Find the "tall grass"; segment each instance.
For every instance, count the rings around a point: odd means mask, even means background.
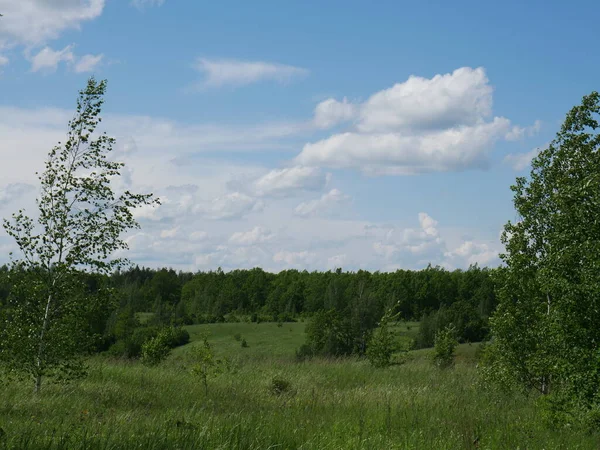
[[[507,396],[485,390],[478,383],[473,357],[475,346],[462,345],[455,369],[442,371],[432,365],[428,351],[414,352],[405,362],[386,369],[374,369],[362,360],[315,360],[296,363],[293,350],[303,341],[303,324],[263,324],[221,324],[190,327],[192,339],[208,328],[212,333],[211,340],[219,356],[230,358],[229,370],[210,381],[207,396],[199,379],[190,374],[192,343],[177,350],[163,365],[151,369],[140,365],[93,358],[88,378],[67,386],[46,386],[41,395],[35,396],[27,383],[2,386],[0,393],[0,426],[4,432],[0,440],[0,449],[262,449],[504,449],[597,449],[599,444],[598,436],[571,430],[555,430],[546,426],[536,412],[533,398]],[[289,388],[282,391],[272,389],[273,378],[289,381]],[[232,336],[241,333],[250,345],[243,349]]]

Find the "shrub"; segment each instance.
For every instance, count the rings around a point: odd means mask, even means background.
[[[208,382],[209,378],[216,376],[223,371],[224,365],[228,365],[229,363],[216,358],[211,345],[208,341],[208,334],[203,334],[201,343],[193,348],[192,353],[196,363],[193,365],[191,370],[192,374],[200,378],[205,388],[205,395],[208,395]]]
[[[349,320],[341,316],[341,314],[334,310],[317,312],[306,328],[306,348],[299,350],[305,355],[343,356],[352,354],[354,345],[354,341]]]
[[[163,329],[158,335],[148,340],[142,345],[141,354],[141,363],[147,366],[155,366],[161,363],[169,354],[171,350],[170,344],[172,340],[171,329]]]
[[[390,365],[394,347],[393,339],[393,335],[386,322],[374,332],[367,348],[366,354],[371,364],[375,367],[382,368]]]
[[[249,346],[246,340],[247,339],[242,339],[241,342],[241,347],[244,348],[248,348]]]
[[[272,378],[269,389],[272,394],[277,395],[281,395],[290,391],[292,386],[290,381],[281,377],[277,376]]]
[[[454,365],[454,352],[458,342],[456,338],[456,329],[452,326],[447,326],[436,334],[434,346],[434,363],[440,368],[448,368]]]
[[[391,359],[394,349],[394,336],[392,332],[389,328],[389,323],[393,320],[397,319],[399,314],[393,315],[393,307],[386,311],[380,322],[379,328],[375,330],[368,344],[366,352],[367,357],[374,367],[388,367],[391,363]]]

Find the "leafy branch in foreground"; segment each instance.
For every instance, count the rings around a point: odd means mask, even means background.
[[[127,230],[139,227],[131,212],[138,206],[159,204],[152,194],[134,194],[128,191],[116,195],[110,181],[120,176],[123,163],[111,160],[109,155],[116,140],[103,133],[98,135],[93,134],[101,121],[100,114],[107,81],[97,81],[92,77],[84,90],[80,91],[74,117],[68,124],[69,128],[66,143],[55,146],[49,153],[43,173],[38,175],[41,185],[41,192],[36,202],[39,214],[34,220],[21,210],[2,223],[8,235],[14,238],[23,258],[12,260],[15,277],[8,315],[0,331],[0,358],[12,372],[30,375],[35,381],[35,390],[39,392],[43,376],[69,377],[80,371],[82,365],[79,357],[85,349],[85,317],[94,303],[81,281],[83,273],[91,271],[108,273],[126,263],[122,258],[111,259],[115,252],[127,249],[127,244],[121,237]],[[96,295],[96,301],[107,301],[108,295]]]

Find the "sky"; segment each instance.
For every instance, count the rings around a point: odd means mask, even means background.
[[[114,188],[157,194],[163,205],[134,211],[141,227],[124,236],[129,246],[128,257],[139,265],[194,271],[259,267],[276,272],[284,269],[331,270],[374,270],[419,269],[431,264],[451,269],[500,265],[502,225],[516,219],[510,187],[518,176],[527,175],[532,157],[552,140],[569,109],[598,87],[597,23],[600,7],[597,1],[420,1],[240,1],[200,2],[189,0],[0,0],[0,185],[0,217],[8,217],[22,206],[33,216],[39,186],[35,172],[42,169],[48,151],[65,136],[78,93],[90,76],[109,80],[101,129],[117,139],[113,156],[126,164],[123,175]],[[7,262],[14,244],[2,229],[0,233],[0,263]]]

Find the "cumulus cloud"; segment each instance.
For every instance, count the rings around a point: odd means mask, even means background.
[[[169,229],[164,230],[160,232],[160,237],[165,239],[174,238],[178,236],[179,232],[179,228],[177,225],[176,227]]]
[[[301,190],[321,190],[326,186],[329,176],[316,167],[300,166],[294,166],[289,168],[277,169],[273,169],[253,182],[253,188],[258,195],[265,196],[276,196],[287,195],[291,193],[296,193]]]
[[[289,266],[305,266],[312,263],[315,259],[317,255],[313,252],[305,251],[296,252],[288,251],[282,251],[277,253],[273,257],[273,262],[280,263]]]
[[[466,265],[472,265],[476,264],[484,266],[497,261],[499,257],[497,248],[492,248],[488,243],[480,243],[472,241],[465,241],[458,247],[451,251],[445,253],[445,256],[450,260],[450,264],[446,264],[447,266],[451,266],[453,262],[458,260],[458,266],[463,267]]]
[[[349,197],[345,195],[338,189],[333,189],[322,195],[320,198],[300,203],[294,210],[295,215],[302,217],[316,216],[329,213],[330,214],[336,211],[336,209],[349,200]]]
[[[347,122],[355,118],[357,113],[357,106],[351,103],[344,96],[342,103],[332,98],[326,100],[318,104],[315,109],[314,116],[314,122],[317,127],[325,129],[332,127],[341,123]]]
[[[101,62],[104,56],[103,54],[94,55],[88,54],[81,57],[77,62],[74,69],[76,73],[93,72]]]
[[[31,64],[31,72],[37,72],[41,70],[49,72],[56,71],[59,63],[62,62],[72,63],[74,60],[74,55],[72,51],[74,45],[69,45],[60,50],[54,50],[49,47],[45,47],[36,54],[30,58]]]
[[[488,155],[494,143],[510,134],[518,134],[510,120],[502,117],[492,117],[492,88],[483,68],[464,67],[447,74],[437,75],[430,79],[412,76],[406,81],[374,94],[363,104],[326,103],[321,114],[321,124],[335,123],[343,118],[355,120],[354,130],[337,134],[316,142],[306,144],[294,161],[298,164],[339,168],[356,168],[373,175],[383,174],[398,175],[428,172],[459,171],[474,168],[485,168],[488,164]]]
[[[285,83],[294,78],[304,76],[308,74],[308,70],[293,66],[281,64],[258,61],[246,61],[230,59],[216,59],[198,58],[193,67],[205,77],[199,86],[206,88],[212,87],[233,86],[241,86],[263,81],[274,81],[280,83]]]
[[[58,38],[62,32],[71,29],[79,29],[83,23],[97,18],[102,14],[105,4],[105,0],[62,0],[58,1],[38,0],[0,0],[0,9],[3,15],[0,30],[0,46],[25,45],[41,45],[50,40]]]
[[[214,199],[207,205],[197,205],[196,210],[206,217],[211,219],[218,220],[231,219],[240,218],[252,212],[256,212],[261,210],[263,206],[262,202],[243,193],[237,192],[232,192]]]
[[[263,243],[271,240],[274,238],[274,234],[269,230],[262,227],[258,226],[247,232],[237,232],[233,233],[229,239],[229,242],[234,244],[241,245],[254,245],[259,243]]]
[[[361,107],[358,129],[362,132],[386,132],[399,130],[430,129],[436,130],[476,124],[491,115],[492,103],[492,88],[483,68],[474,69],[467,67],[462,67],[449,74],[437,75],[430,79],[410,75],[407,81],[395,85],[391,88],[379,92],[371,96]]]

